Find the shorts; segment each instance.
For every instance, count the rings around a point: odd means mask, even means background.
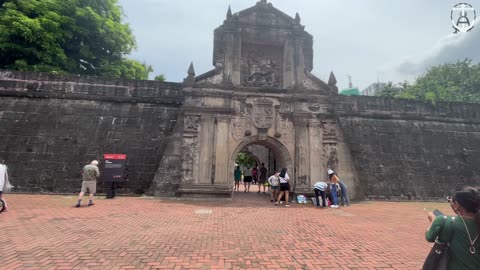
[[[289,191],[289,184],[287,183],[280,183],[280,191]]]
[[[263,184],[267,183],[266,182],[266,179],[260,179],[259,178],[258,183]]]
[[[236,183],[241,181],[239,180],[241,179],[234,179],[234,180]]]
[[[245,176],[244,178],[244,182],[249,183],[247,182],[252,182],[252,176]]]
[[[277,190],[278,188],[278,186],[271,186],[272,191],[273,190]]]
[[[88,190],[90,194],[95,194],[96,192],[96,182],[94,181],[83,181],[82,183],[81,192],[86,193],[87,191]]]

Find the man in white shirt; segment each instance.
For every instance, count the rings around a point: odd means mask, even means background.
[[[0,159],[0,199],[3,200],[4,206],[4,211],[8,211],[7,205],[3,195],[4,189],[5,191],[6,184],[8,181],[8,176],[7,167],[4,163],[4,159]]]

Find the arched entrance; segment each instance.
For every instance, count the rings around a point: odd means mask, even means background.
[[[260,145],[265,147],[269,149],[273,154],[275,161],[276,169],[288,168],[288,173],[292,182],[291,184],[293,189],[295,187],[294,164],[292,157],[287,148],[280,141],[276,139],[271,137],[267,137],[263,140],[259,140],[256,136],[246,138],[238,144],[232,153],[230,158],[229,165],[229,174],[233,176],[234,170],[235,161],[237,156],[242,149],[244,149],[250,145]],[[229,177],[229,185],[232,186],[233,184],[233,177]],[[268,163],[264,161],[260,161],[259,163],[263,162],[266,164]],[[275,168],[266,168],[272,170]]]

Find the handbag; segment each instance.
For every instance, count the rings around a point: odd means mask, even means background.
[[[454,228],[451,227],[448,241],[443,243],[439,241],[438,235],[434,244],[423,265],[422,270],[448,270],[449,258],[449,254],[450,242],[452,238]],[[443,221],[442,228],[439,233],[445,228],[447,218],[446,215]]]
[[[6,179],[4,184],[3,191],[4,192],[10,192],[13,188],[15,186],[11,185],[11,184],[8,179]]]

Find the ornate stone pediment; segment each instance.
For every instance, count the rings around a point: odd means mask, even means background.
[[[266,98],[260,98],[256,100],[255,99],[253,106],[252,117],[252,121],[255,127],[262,129],[266,129],[270,128],[273,124],[274,120],[274,113],[273,102],[270,100]]]
[[[252,7],[237,13],[238,21],[245,24],[253,24],[259,26],[276,26],[291,27],[296,24],[295,19],[275,8],[271,3],[266,3],[268,2],[264,0],[258,2]]]

